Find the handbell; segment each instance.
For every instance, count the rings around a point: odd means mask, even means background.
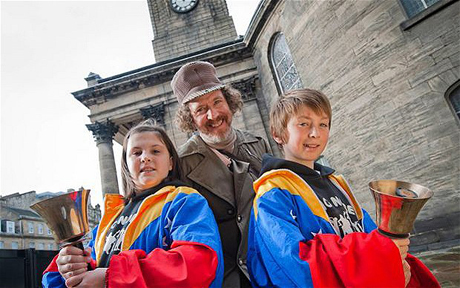
[[[393,180],[378,180],[369,183],[369,187],[375,200],[376,210],[376,218],[378,229],[380,233],[391,238],[407,238],[412,230],[416,218],[425,203],[433,196],[433,192],[429,189],[421,185],[405,182]]]
[[[90,189],[86,190],[81,190],[68,193],[57,196],[34,203],[30,207],[42,217],[49,228],[52,230],[55,241],[63,246],[73,245],[79,248],[83,249],[82,241],[84,236],[89,232],[89,227],[87,211],[88,211],[89,197]]]

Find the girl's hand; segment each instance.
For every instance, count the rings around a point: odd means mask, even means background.
[[[85,272],[81,274],[68,278],[65,283],[67,287],[72,288],[105,288],[105,277],[107,268],[97,268],[97,269],[90,271]]]
[[[66,280],[73,276],[81,274],[87,271],[88,263],[92,262],[90,254],[92,250],[89,248],[82,250],[73,246],[68,246],[61,249],[57,258],[56,263],[58,267],[58,271],[62,276]]]
[[[411,275],[410,266],[406,260],[404,260],[403,263],[403,267],[405,279],[405,287],[407,286],[410,281],[411,277]]]
[[[405,238],[403,239],[391,239],[399,249],[402,260],[403,260],[407,257],[407,253],[409,249],[409,246],[410,242],[409,238]]]

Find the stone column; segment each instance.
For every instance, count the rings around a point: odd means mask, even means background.
[[[107,193],[119,194],[119,192],[116,167],[114,159],[113,146],[112,140],[118,129],[111,121],[107,120],[106,122],[97,122],[97,121],[93,124],[86,124],[87,127],[92,133],[99,151],[99,160],[101,180],[102,190],[103,196]]]

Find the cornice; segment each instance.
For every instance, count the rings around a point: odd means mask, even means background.
[[[240,37],[238,40],[194,53],[186,56],[164,61],[120,74],[98,80],[96,85],[71,93],[74,97],[88,108],[93,105],[103,103],[116,96],[147,87],[170,81],[178,69],[183,65],[189,62],[201,60],[210,62],[217,66],[223,65],[252,57],[252,53]]]
[[[284,0],[261,0],[257,8],[255,13],[254,13],[244,37],[244,41],[251,50],[252,52],[255,48],[255,43],[256,43],[261,31],[267,22],[276,6]]]

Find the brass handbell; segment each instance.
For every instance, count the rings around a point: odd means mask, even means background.
[[[427,201],[433,196],[433,192],[429,189],[423,186],[416,184],[393,180],[378,180],[369,183],[369,187],[375,200],[376,210],[376,218],[378,229],[380,233],[391,238],[407,238],[412,230],[416,218],[419,212]]]
[[[84,240],[84,236],[89,232],[88,215],[87,216],[90,189],[86,190],[81,190],[68,193],[40,201],[31,205],[30,208],[39,214],[43,218],[47,225],[53,232],[53,236],[56,242],[62,245],[62,246],[73,245],[79,248],[83,249],[82,241]]]

